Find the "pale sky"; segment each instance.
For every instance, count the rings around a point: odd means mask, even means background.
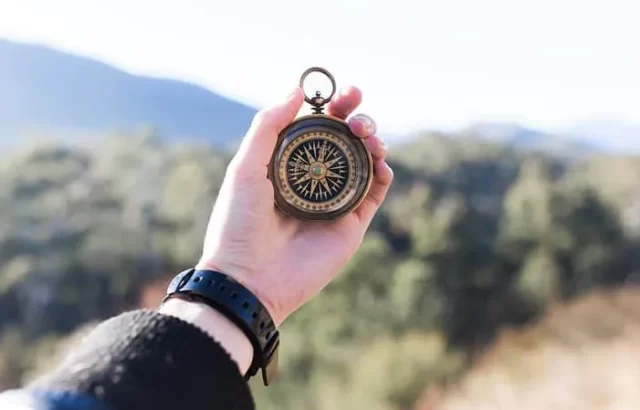
[[[406,132],[422,128],[455,128],[480,120],[514,121],[544,129],[559,129],[590,118],[640,122],[640,2],[636,0],[315,0],[207,0],[0,0],[0,37],[45,43],[68,51],[95,57],[133,73],[184,79],[259,107],[276,101],[297,82],[302,71],[313,64],[332,70],[339,85],[355,84],[363,90],[365,100],[360,110],[373,115],[384,132]]]

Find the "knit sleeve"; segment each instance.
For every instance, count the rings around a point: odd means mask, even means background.
[[[238,367],[221,345],[200,329],[180,319],[151,310],[135,310],[105,321],[94,329],[55,370],[37,380],[24,390],[39,397],[62,397],[83,398],[85,404],[73,407],[64,407],[54,399],[45,409],[83,410],[88,409],[133,410],[146,409],[161,410],[198,409],[217,410],[254,410],[254,404],[248,385],[240,373]],[[55,407],[57,402],[62,407]]]

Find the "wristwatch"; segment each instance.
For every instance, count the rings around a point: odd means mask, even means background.
[[[248,380],[256,374],[258,369],[262,370],[263,381],[266,387],[274,380],[277,374],[279,346],[280,340],[278,331],[268,311],[255,295],[242,285],[226,274],[211,270],[197,270],[192,268],[184,271],[175,276],[169,285],[163,302],[175,297],[188,300],[201,302],[217,310],[238,326],[246,335],[253,345],[254,355],[251,366],[244,378]]]

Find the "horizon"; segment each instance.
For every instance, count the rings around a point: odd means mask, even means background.
[[[434,4],[409,1],[377,2],[328,0],[309,9],[293,0],[281,0],[267,5],[248,1],[218,6],[197,1],[156,3],[140,0],[132,4],[119,0],[94,8],[79,0],[58,0],[55,5],[40,0],[27,0],[5,7],[0,18],[0,36],[12,41],[42,45],[67,53],[94,59],[135,75],[169,78],[193,83],[224,96],[258,108],[273,103],[290,88],[309,65],[321,65],[333,73],[339,86],[353,84],[363,89],[364,101],[360,109],[376,118],[383,133],[407,134],[423,129],[454,130],[480,122],[514,123],[549,132],[559,132],[588,121],[611,121],[636,125],[640,117],[637,92],[640,88],[640,55],[633,46],[633,37],[640,38],[640,27],[634,26],[631,10],[624,10],[624,3],[640,11],[640,6],[622,0],[611,2],[599,10],[595,2],[565,1],[561,6],[548,0],[517,8],[505,0],[493,0],[489,6],[462,0],[452,4]],[[222,42],[211,42],[207,39],[224,38]],[[316,21],[321,23],[319,30],[313,30]],[[313,21],[303,21],[300,17],[313,17]],[[409,10],[402,12],[400,6],[404,4]],[[331,24],[345,31],[330,29]],[[239,77],[239,66],[246,70]]]

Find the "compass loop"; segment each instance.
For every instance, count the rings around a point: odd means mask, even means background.
[[[327,70],[323,68],[319,67],[311,67],[305,71],[302,75],[300,79],[300,87],[303,88],[305,80],[311,73],[318,72],[326,76],[330,80],[332,87],[332,89],[330,93],[327,97],[323,97],[321,91],[316,91],[315,96],[311,97],[305,94],[305,101],[314,107],[314,113],[322,113],[322,106],[331,101],[336,91],[336,83],[334,78],[332,74]]]

